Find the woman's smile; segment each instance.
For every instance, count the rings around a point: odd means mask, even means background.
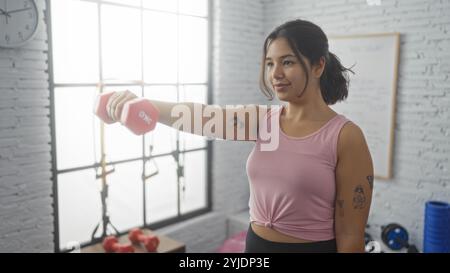
[[[274,87],[277,92],[283,92],[287,91],[288,87],[289,89],[290,84],[275,84]]]

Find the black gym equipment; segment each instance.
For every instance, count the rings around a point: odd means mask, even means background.
[[[365,232],[364,234],[365,248],[365,253],[383,253],[385,252],[380,250],[382,249],[377,249],[376,244],[380,245],[379,244],[379,243],[375,241],[371,234],[366,231]],[[367,231],[367,228],[371,228],[369,224],[366,225],[366,229]]]
[[[411,244],[410,245],[408,241],[409,237],[407,230],[402,226],[396,223],[391,223],[386,226],[382,226],[381,229],[382,229],[381,238],[384,244],[388,247],[393,250],[400,250],[406,247],[408,253],[417,253],[419,252],[415,245]]]
[[[373,242],[373,238],[369,233],[365,232],[364,236],[365,246],[365,252],[368,253],[372,253],[370,252],[374,250],[373,249],[369,250],[368,249],[368,245],[372,240]]]

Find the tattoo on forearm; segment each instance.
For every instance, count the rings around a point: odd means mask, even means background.
[[[245,124],[242,120],[238,119],[238,117],[234,117],[232,120],[233,124],[236,128],[239,127],[240,129],[244,128]]]
[[[373,189],[373,180],[374,180],[373,176],[369,175],[368,177],[367,175],[367,179],[371,189]]]
[[[354,190],[353,203],[353,208],[356,209],[361,209],[365,208],[366,203],[366,199],[362,185],[357,185]]]
[[[340,199],[338,199],[337,202],[337,204],[339,208],[339,215],[340,217],[344,217],[344,208],[343,210],[344,204],[344,200]]]

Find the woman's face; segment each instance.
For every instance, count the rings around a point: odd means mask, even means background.
[[[266,76],[278,98],[282,101],[292,101],[299,100],[299,97],[305,92],[306,74],[300,62],[293,52],[285,38],[277,38],[271,42],[267,51],[265,64],[266,72]],[[309,61],[303,57],[302,58],[309,70],[310,68]]]

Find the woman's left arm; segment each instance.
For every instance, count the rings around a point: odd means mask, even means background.
[[[335,217],[335,233],[338,252],[364,252],[365,248],[364,235],[371,204],[373,185],[373,165],[371,156],[362,130],[356,125],[350,122],[343,127],[340,133],[337,150],[338,158],[336,169],[336,186]]]

